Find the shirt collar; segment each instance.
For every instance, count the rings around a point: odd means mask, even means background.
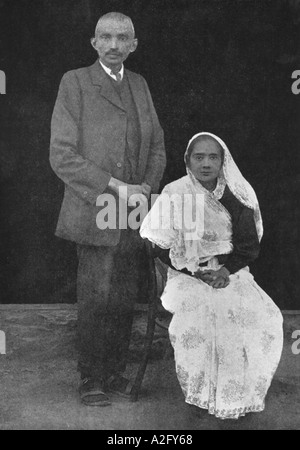
[[[117,80],[116,75],[115,75],[111,73],[111,69],[106,66],[99,60],[100,65],[101,65],[104,70],[109,76],[115,80]],[[124,66],[122,63],[122,66],[119,72],[121,76],[121,80],[123,79],[124,73]]]

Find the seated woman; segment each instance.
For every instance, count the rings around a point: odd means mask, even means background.
[[[161,248],[170,250],[169,254],[171,266],[168,270],[168,279],[161,298],[164,308],[173,314],[169,329],[170,340],[174,348],[177,375],[187,403],[206,409],[217,417],[223,419],[236,419],[248,412],[263,411],[265,398],[280,359],[283,344],[282,315],[269,296],[258,286],[250,272],[248,266],[258,255],[263,229],[258,202],[254,190],[241,174],[224,142],[215,135],[208,133],[199,133],[190,140],[185,155],[187,175],[167,185],[144,220],[140,232],[142,237],[150,240]]]

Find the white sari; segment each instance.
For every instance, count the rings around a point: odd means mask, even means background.
[[[248,412],[262,411],[264,407],[265,397],[279,362],[283,345],[282,316],[280,311],[268,295],[257,285],[247,266],[230,276],[230,284],[224,289],[215,289],[201,280],[180,272],[183,267],[193,273],[199,269],[198,263],[208,262],[199,270],[216,269],[221,267],[215,255],[232,253],[232,229],[231,216],[219,200],[223,195],[226,184],[237,198],[245,205],[253,209],[259,240],[262,236],[263,228],[258,202],[254,191],[241,174],[224,142],[216,136],[206,133],[200,133],[192,138],[190,142],[201,134],[210,135],[220,143],[224,150],[223,172],[213,193],[208,191],[192,176],[188,169],[188,175],[167,185],[142,224],[140,233],[142,237],[148,239],[163,248],[169,248],[172,265],[178,270],[169,269],[167,282],[161,298],[164,308],[174,314],[169,329],[170,340],[174,348],[177,375],[187,403],[207,409],[209,413],[223,419],[231,418],[236,419]],[[161,207],[165,194],[171,199],[171,208]],[[201,220],[194,221],[197,207],[202,213]],[[182,198],[186,198],[187,209],[182,208]],[[183,212],[187,216],[183,226],[182,216]],[[193,209],[194,216],[188,214]]]

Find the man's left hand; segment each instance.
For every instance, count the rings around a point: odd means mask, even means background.
[[[141,185],[142,189],[142,193],[147,197],[148,200],[150,197],[151,191],[151,189],[152,191],[151,186],[147,185],[149,184],[143,183]]]

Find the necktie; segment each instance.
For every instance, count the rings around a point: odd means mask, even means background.
[[[116,81],[118,84],[121,83],[122,79],[121,73],[120,72],[114,73],[111,69],[111,76],[112,74],[115,78],[116,76]]]

